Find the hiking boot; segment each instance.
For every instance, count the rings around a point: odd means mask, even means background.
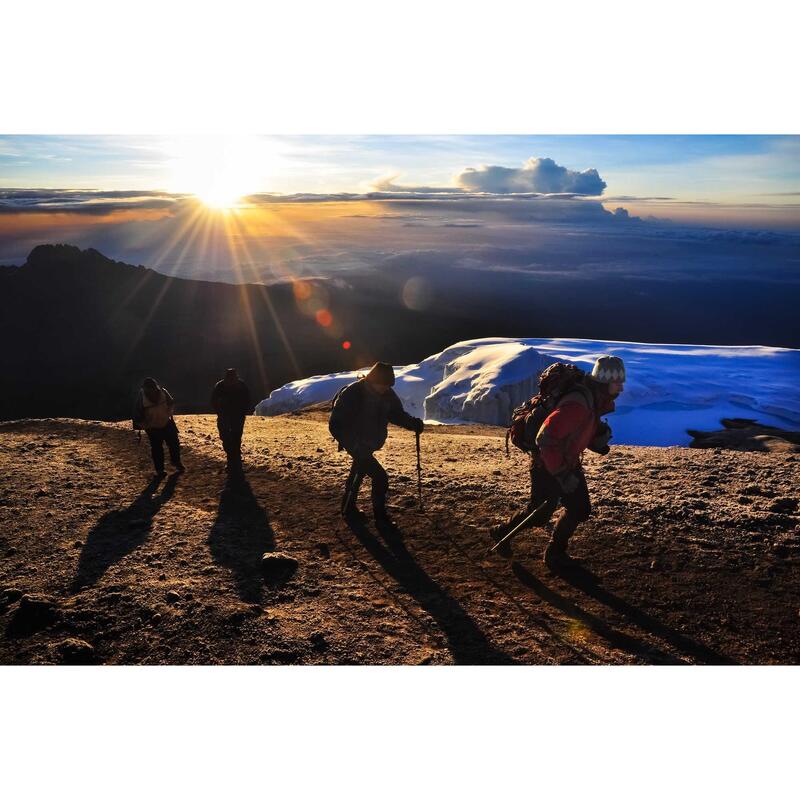
[[[508,533],[505,526],[499,526],[490,530],[489,535],[495,544],[503,539]],[[512,557],[513,553],[510,542],[507,542],[499,547],[495,552],[502,557],[508,559]]]
[[[543,555],[543,561],[545,565],[554,570],[563,569],[568,569],[577,565],[575,561],[565,550],[551,541],[547,546]]]

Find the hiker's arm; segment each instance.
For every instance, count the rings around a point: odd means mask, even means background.
[[[606,455],[610,452],[609,440],[611,439],[612,433],[610,426],[605,421],[601,421],[597,433],[588,446],[588,449],[600,455]]]
[[[249,387],[245,385],[242,395],[242,411],[245,416],[252,413],[254,409],[252,402],[251,393]]]
[[[575,434],[591,421],[592,411],[579,402],[569,402],[558,407],[547,417],[538,434],[536,440],[545,467],[553,476],[573,469],[578,465],[580,453],[575,448],[578,438]]]
[[[423,421],[408,414],[403,408],[400,398],[393,391],[390,397],[390,404],[388,418],[391,423],[414,432],[421,433],[424,427]]]
[[[174,415],[174,410],[175,404],[174,399],[167,389],[164,388],[165,399],[168,411],[170,416]]]

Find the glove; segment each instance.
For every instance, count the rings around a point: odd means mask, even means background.
[[[563,494],[570,494],[578,488],[580,484],[580,479],[577,473],[573,471],[554,476],[558,482]]]
[[[414,428],[414,432],[417,434],[421,434],[424,429],[424,421],[418,418],[413,422],[415,423]]]
[[[605,456],[610,450],[608,442],[611,438],[612,432],[610,427],[604,420],[599,425],[597,433],[589,445],[588,448],[594,452]]]

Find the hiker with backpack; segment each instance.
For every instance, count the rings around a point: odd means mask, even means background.
[[[423,421],[410,415],[403,409],[401,400],[392,388],[395,378],[392,366],[379,361],[362,377],[340,390],[334,398],[328,429],[339,444],[339,450],[345,449],[353,461],[346,483],[341,511],[345,518],[363,516],[356,504],[357,497],[363,477],[370,476],[373,511],[376,523],[390,525],[391,521],[386,508],[386,497],[389,484],[387,474],[374,455],[386,442],[389,422],[419,434],[425,429]]]
[[[242,469],[241,452],[241,443],[246,416],[254,410],[249,388],[239,377],[236,369],[230,368],[225,371],[224,378],[215,384],[211,398],[211,405],[217,416],[217,428],[226,454],[228,471]]]
[[[167,444],[171,462],[177,473],[182,473],[186,470],[181,461],[178,429],[174,420],[174,399],[166,388],[159,386],[155,379],[148,377],[143,381],[135,402],[132,421],[134,430],[145,431],[149,440],[156,477],[161,478],[165,477],[163,444]]]
[[[590,375],[572,365],[560,363],[550,365],[541,375],[539,393],[526,404],[515,410],[507,438],[530,456],[531,498],[528,507],[513,515],[507,522],[492,529],[489,536],[498,543],[515,529],[545,524],[560,503],[564,508],[555,523],[551,539],[545,550],[543,561],[552,568],[567,567],[573,562],[567,553],[568,542],[579,524],[590,517],[591,505],[587,484],[581,464],[582,453],[587,449],[605,456],[610,449],[611,428],[600,417],[615,410],[615,400],[623,390],[626,375],[623,360],[614,356],[602,356],[596,360]],[[511,557],[510,542],[505,542],[498,550],[502,556]]]

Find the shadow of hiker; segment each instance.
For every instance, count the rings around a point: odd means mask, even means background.
[[[404,545],[402,531],[394,525],[381,525],[379,529],[385,544],[378,540],[360,519],[347,519],[347,525],[359,541],[385,572],[401,585],[432,618],[447,640],[449,649],[456,664],[480,665],[497,665],[514,664],[514,660],[491,644],[462,606],[434,581],[416,562]]]
[[[687,664],[684,660],[656,647],[648,642],[617,630],[599,617],[582,609],[570,600],[549,588],[518,562],[513,562],[512,570],[521,583],[530,588],[541,598],[603,638],[615,647],[658,664]],[[600,588],[595,577],[587,571],[579,568],[575,570],[563,570],[558,573],[562,579],[618,612],[645,631],[663,639],[685,655],[712,664],[730,664],[735,662],[681,635],[619,598]]]
[[[243,473],[231,473],[227,478],[220,495],[217,516],[208,537],[209,549],[214,562],[231,570],[238,594],[243,601],[253,603],[261,602],[263,587],[261,564],[263,554],[274,549],[274,536],[266,512],[255,496]]]
[[[543,600],[569,617],[577,623],[606,640],[610,645],[633,655],[643,657],[657,664],[685,664],[682,660],[655,647],[643,640],[618,631],[599,617],[582,609],[573,602],[544,584],[517,561],[512,563],[512,571],[521,583],[532,590]]]
[[[738,662],[682,634],[619,597],[600,587],[586,576],[592,574],[582,570],[574,573],[566,570],[561,576],[564,580],[594,599],[620,614],[643,630],[661,639],[691,658],[709,665],[734,665]]]
[[[154,517],[165,503],[173,496],[179,476],[175,472],[166,481],[160,493],[155,494],[161,479],[153,478],[127,509],[106,513],[89,533],[82,549],[76,574],[70,588],[70,592],[76,592],[85,587],[94,585],[111,566],[141,545],[146,539],[151,531]]]

